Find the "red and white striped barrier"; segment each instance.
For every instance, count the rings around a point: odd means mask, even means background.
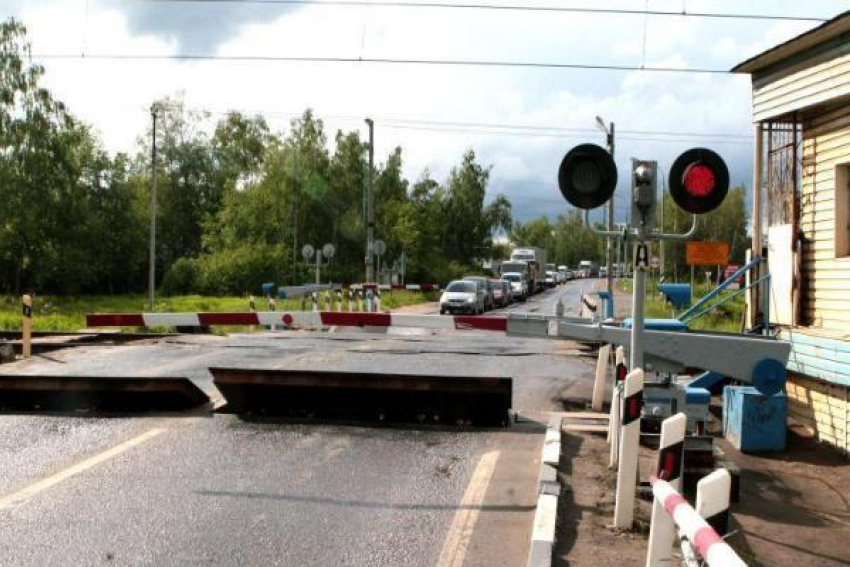
[[[746,567],[746,564],[728,544],[723,541],[721,537],[673,487],[667,482],[654,476],[650,480],[655,498],[672,519],[682,535],[701,558],[703,558],[709,567]],[[724,473],[716,471],[718,478]]]
[[[281,325],[287,328],[318,328],[334,326],[369,327],[403,327],[407,328],[477,330],[507,332],[507,318],[496,316],[489,317],[471,316],[444,316],[359,312],[312,311],[279,311],[273,312],[193,313],[124,313],[90,314],[86,318],[88,327],[191,327],[213,326]]]

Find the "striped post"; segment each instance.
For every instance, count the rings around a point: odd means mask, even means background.
[[[31,295],[22,295],[22,356],[25,358],[30,358],[32,353],[31,347],[32,337],[32,329],[33,301]]]
[[[732,479],[730,473],[725,469],[718,469],[700,480],[697,485],[696,506],[696,511],[719,535],[724,536],[729,532],[729,518],[730,498]]]
[[[672,488],[678,491],[680,489],[683,464],[684,443],[687,421],[686,415],[680,412],[666,419],[662,423],[659,450],[658,450],[655,476],[668,482]],[[647,567],[659,567],[669,565],[671,561],[672,549],[676,533],[672,518],[665,513],[662,503],[656,499],[653,503],[646,563]]]
[[[348,312],[353,312],[353,304],[352,299],[354,291],[349,288],[346,293]]]
[[[627,368],[625,364],[625,352],[623,346],[618,346],[615,352],[615,363],[614,384],[612,396],[611,413],[609,424],[608,440],[610,444],[609,468],[616,468],[618,461],[619,446],[620,442],[619,436],[620,426],[621,408],[622,392],[625,378],[627,374]]]
[[[318,304],[318,299],[317,292],[313,291],[311,294],[312,308],[313,311],[319,311]]]
[[[381,298],[380,287],[377,287],[375,291],[375,296],[374,300],[375,302],[375,306],[374,311],[379,312],[381,311]]]
[[[249,312],[252,313],[256,313],[255,297],[253,295],[249,295]],[[254,325],[249,325],[249,333],[253,333],[255,329]]]
[[[606,379],[610,362],[611,344],[606,344],[599,348],[594,386],[592,394],[591,409],[598,412],[602,410],[606,385]]]
[[[633,370],[626,376],[622,402],[618,473],[617,479],[614,524],[614,528],[627,529],[632,528],[637,472],[641,414],[643,403],[643,391],[644,373],[642,369],[638,368]]]
[[[709,524],[686,501],[668,482],[653,476],[650,480],[655,498],[662,503],[664,509],[672,518],[680,533],[704,560],[709,567],[746,567],[746,564]]]
[[[336,293],[336,311],[341,312],[342,310],[343,293],[341,289],[339,289]]]
[[[275,312],[276,310],[276,302],[274,298],[270,296],[268,298],[268,311],[271,312]],[[274,323],[269,326],[270,331],[276,331],[276,326]]]

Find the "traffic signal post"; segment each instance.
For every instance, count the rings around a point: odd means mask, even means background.
[[[692,226],[685,234],[664,233],[656,227],[657,193],[657,162],[632,159],[631,176],[631,220],[621,231],[598,230],[589,223],[589,210],[611,201],[617,184],[617,168],[609,151],[593,144],[582,144],[569,151],[561,163],[558,174],[559,187],[564,197],[570,204],[585,210],[585,225],[594,233],[602,237],[633,243],[633,292],[629,355],[631,372],[644,371],[644,351],[646,278],[650,262],[649,243],[653,241],[686,240],[695,233],[697,226],[697,215],[711,211],[720,205],[728,192],[729,174],[724,161],[713,151],[702,148],[689,149],[676,159],[670,171],[669,187],[674,200],[682,209],[693,214]],[[626,529],[632,526],[633,518],[632,507],[636,485],[637,449],[638,438],[632,433],[626,438],[620,437],[616,511],[613,527]],[[639,409],[635,416],[635,409],[642,406],[642,387],[634,391],[630,398],[616,401],[622,412],[621,423],[640,423]]]

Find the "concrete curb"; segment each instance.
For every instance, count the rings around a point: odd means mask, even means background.
[[[559,463],[561,451],[561,431],[563,416],[554,414],[550,419],[545,436],[538,480],[538,499],[533,524],[533,528],[527,563],[527,567],[550,567],[552,563],[558,504],[561,488],[557,478],[557,468]]]

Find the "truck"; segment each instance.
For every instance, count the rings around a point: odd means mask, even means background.
[[[525,261],[528,265],[528,274],[527,276],[529,295],[545,289],[545,267],[547,263],[547,255],[544,249],[529,247],[512,249],[510,262],[519,261]]]
[[[579,263],[579,270],[582,276],[586,278],[599,277],[599,272],[598,266],[595,262],[588,260],[584,260]]]

